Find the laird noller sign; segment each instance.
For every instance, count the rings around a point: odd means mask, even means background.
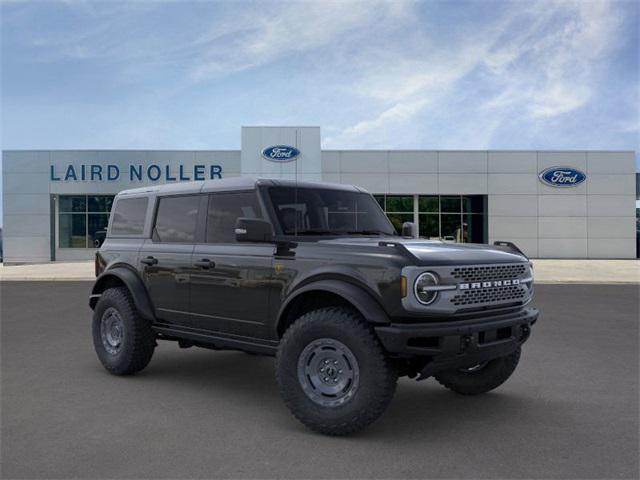
[[[177,170],[172,170],[171,165],[163,165],[151,164],[147,165],[137,164],[131,164],[125,167],[114,164],[86,164],[76,165],[70,164],[60,170],[54,165],[50,165],[50,181],[74,181],[116,181],[125,179],[131,182],[140,181],[164,182],[179,181],[198,181],[222,178],[222,166],[215,164],[206,165],[202,164],[186,167],[182,164],[173,166]]]

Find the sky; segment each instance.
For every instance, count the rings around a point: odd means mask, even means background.
[[[640,1],[376,1],[225,2],[221,1],[32,1],[0,0],[1,52],[1,149],[239,149],[241,125],[320,125],[323,149],[609,149],[640,150]]]

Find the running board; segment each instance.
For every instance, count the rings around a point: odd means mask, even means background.
[[[155,333],[168,337],[168,339],[182,339],[209,345],[218,349],[238,350],[249,351],[269,355],[275,355],[278,347],[278,342],[215,332],[206,332],[180,327],[173,325],[159,324],[155,324],[151,327]]]

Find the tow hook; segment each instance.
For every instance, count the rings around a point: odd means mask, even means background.
[[[464,335],[461,339],[461,353],[465,352],[468,349],[472,342],[472,336],[470,335]]]

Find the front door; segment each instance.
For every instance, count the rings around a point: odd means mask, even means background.
[[[141,250],[139,258],[147,290],[159,321],[184,325],[189,325],[189,307],[191,275],[194,268],[191,262],[195,242],[200,195],[183,195],[159,198],[152,239],[146,241]]]
[[[268,310],[268,299],[273,280],[273,261],[275,249],[274,244],[258,243],[237,243],[235,239],[235,224],[238,217],[263,218],[263,214],[259,205],[255,191],[247,192],[226,192],[209,194],[205,243],[196,245],[192,257],[192,264],[198,269],[191,276],[191,303],[192,323],[198,328],[216,332],[249,337],[267,338]]]

